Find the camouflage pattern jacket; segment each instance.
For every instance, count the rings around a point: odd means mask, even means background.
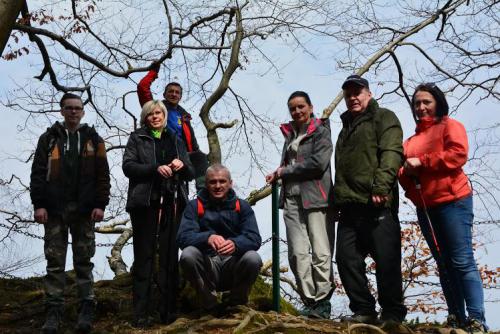
[[[46,132],[40,136],[35,153],[31,171],[30,194],[35,209],[44,208],[50,213],[62,213],[67,203],[65,196],[65,177],[63,170],[66,149],[68,142],[66,130],[63,124],[56,122],[52,127],[48,128]],[[110,177],[104,142],[94,129],[86,124],[82,124],[77,130],[79,146],[78,198],[78,210],[82,213],[89,213],[95,208],[104,209],[109,202],[110,188]]]

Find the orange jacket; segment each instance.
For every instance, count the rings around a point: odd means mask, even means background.
[[[425,118],[421,120],[416,129],[416,133],[405,141],[403,145],[405,160],[414,157],[418,157],[422,164],[418,172],[418,179],[421,185],[421,190],[426,206],[431,207],[441,204],[451,202],[467,196],[472,192],[468,179],[462,169],[467,160],[468,148],[468,141],[464,126],[459,122],[444,116],[440,121],[433,118]],[[401,167],[398,174],[400,183],[405,191],[405,195],[418,207],[423,207],[421,197],[416,187],[415,180],[405,174],[405,168]]]

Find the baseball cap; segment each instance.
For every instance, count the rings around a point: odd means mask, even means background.
[[[342,89],[345,89],[347,86],[348,85],[352,83],[353,84],[367,88],[369,88],[369,84],[367,80],[358,75],[355,74],[353,75],[348,76],[342,85]]]

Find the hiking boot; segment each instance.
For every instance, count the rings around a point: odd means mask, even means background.
[[[160,323],[166,325],[168,325],[174,322],[177,318],[177,314],[175,313],[160,313]]]
[[[43,326],[42,325],[41,333],[46,334],[56,334],[58,331],[62,316],[62,307],[58,306],[50,306],[52,307],[48,307],[47,311],[46,320]]]
[[[152,322],[150,318],[148,317],[140,317],[133,320],[131,326],[137,329],[146,329],[152,326]]]
[[[345,316],[341,317],[341,321],[344,322],[362,323],[369,324],[375,324],[378,322],[377,315],[375,314],[354,314],[350,316]]]
[[[484,324],[480,321],[476,319],[470,319],[469,322],[468,329],[470,334],[486,334],[487,332],[487,330]]]
[[[379,326],[381,329],[388,333],[395,334],[409,334],[413,333],[413,331],[403,324],[402,321],[393,319],[387,319],[385,320],[381,320],[381,324]]]
[[[459,321],[456,315],[454,314],[449,314],[444,325],[444,327],[451,328],[459,328],[461,327],[459,323]]]
[[[93,319],[94,321],[95,307],[95,302],[92,300],[84,300],[81,304],[77,323],[75,329],[76,333],[90,333],[92,329]]]
[[[330,300],[323,300],[318,302],[311,308],[310,313],[308,317],[314,318],[325,319],[330,319],[331,311],[331,305]]]
[[[311,315],[312,309],[313,311],[312,305],[304,305],[304,306],[300,311],[299,309],[299,314],[302,316],[309,317]]]

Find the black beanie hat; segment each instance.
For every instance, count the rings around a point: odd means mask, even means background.
[[[449,111],[449,107],[445,96],[443,92],[433,83],[424,83],[417,86],[413,95],[411,103],[412,105],[412,112],[416,118],[416,113],[414,108],[414,104],[415,94],[419,91],[424,91],[428,92],[433,96],[436,101],[436,117],[440,117],[447,116]]]

